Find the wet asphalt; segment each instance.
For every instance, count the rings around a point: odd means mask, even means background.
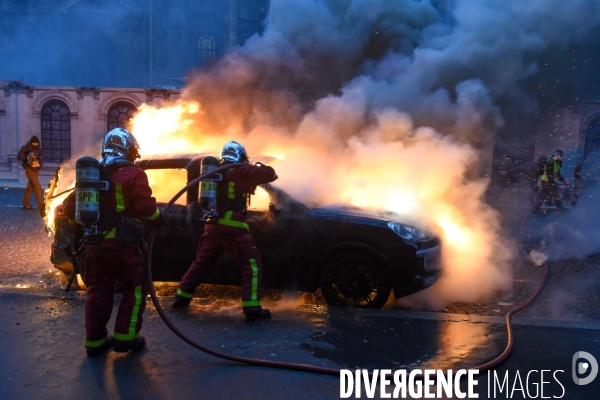
[[[84,338],[83,319],[85,297],[80,294],[14,293],[4,290],[0,295],[0,380],[4,399],[72,399],[84,397],[91,399],[239,398],[244,399],[306,398],[327,399],[340,398],[340,378],[312,373],[245,365],[220,359],[194,349],[170,332],[149,301],[142,333],[147,339],[147,348],[141,353],[118,354],[111,351],[97,358],[86,358],[82,343]],[[505,327],[499,318],[458,315],[439,317],[435,314],[392,310],[329,309],[319,305],[273,305],[274,319],[249,323],[243,319],[237,304],[228,300],[207,305],[195,304],[186,312],[167,310],[167,314],[186,335],[205,346],[220,352],[251,358],[347,369],[458,369],[474,367],[490,361],[502,352],[507,343]],[[518,389],[511,398],[532,398],[521,396],[519,382],[532,396],[542,379],[539,370],[549,370],[544,377],[544,396],[571,399],[597,399],[600,377],[587,386],[576,386],[571,377],[571,360],[575,352],[585,350],[600,360],[600,323],[574,328],[567,323],[554,326],[531,325],[528,319],[517,320],[514,328],[515,346],[511,356],[494,371],[501,381],[506,378],[510,384],[502,391],[496,386],[496,396],[488,395],[487,373],[481,372],[477,392],[480,398],[508,398],[508,387]],[[163,297],[162,302],[167,307],[171,299]],[[528,389],[525,381],[529,372]]]

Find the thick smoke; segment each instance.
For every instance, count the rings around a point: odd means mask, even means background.
[[[487,183],[476,178],[483,151],[496,138],[524,128],[552,103],[544,97],[563,84],[547,87],[555,78],[545,67],[550,62],[556,75],[573,74],[558,68],[558,60],[572,56],[573,45],[586,51],[585,42],[599,32],[600,4],[593,0],[564,1],[556,0],[454,1],[451,18],[442,21],[438,12],[428,1],[377,1],[291,0],[272,2],[270,21],[262,34],[253,37],[212,66],[194,72],[194,77],[182,94],[182,104],[199,104],[200,111],[186,113],[188,126],[179,130],[176,135],[203,150],[217,150],[225,140],[239,140],[254,154],[283,155],[285,160],[275,165],[280,179],[277,183],[300,200],[310,204],[347,202],[368,208],[393,210],[403,215],[402,219],[427,228],[442,236],[444,275],[432,288],[407,300],[416,307],[438,307],[450,301],[475,301],[510,286],[513,244],[502,235],[498,214],[482,201]]]
[[[537,228],[529,233],[529,240],[537,251],[543,252],[546,258],[553,260],[568,258],[572,257],[581,258],[591,254],[600,252],[600,243],[597,239],[600,235],[600,228],[597,222],[600,217],[600,211],[597,200],[600,196],[600,187],[597,179],[584,180],[583,189],[577,191],[576,204],[564,215],[552,215],[552,212],[536,218],[538,222]],[[591,164],[599,165],[600,158],[589,160]]]

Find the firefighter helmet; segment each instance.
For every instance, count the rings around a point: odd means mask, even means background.
[[[112,130],[105,136],[102,148],[102,157],[105,164],[109,164],[114,160],[122,158],[132,161],[140,157],[138,151],[139,145],[134,136],[127,130],[119,127]]]
[[[221,154],[221,163],[248,163],[248,157],[245,148],[240,144],[234,141],[230,141],[224,145]]]

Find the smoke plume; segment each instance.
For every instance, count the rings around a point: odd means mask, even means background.
[[[547,97],[562,89],[566,98],[574,91],[553,76],[567,76],[567,83],[576,80],[570,61],[574,47],[583,53],[579,65],[590,51],[585,44],[596,40],[600,17],[600,3],[593,0],[486,1],[482,0],[435,2],[438,6],[453,4],[453,8],[438,10],[429,1],[291,0],[273,1],[266,28],[215,64],[191,73],[192,78],[175,107],[198,106],[185,112],[173,136],[182,143],[180,151],[217,151],[228,139],[241,141],[251,154],[280,155],[283,160],[275,165],[280,178],[276,183],[299,200],[309,204],[350,203],[367,208],[393,210],[402,215],[402,219],[431,230],[442,237],[444,275],[432,288],[407,300],[415,307],[439,307],[451,301],[474,301],[510,287],[513,240],[502,235],[498,213],[482,201],[487,182],[478,178],[482,157],[494,139],[525,129],[540,113],[555,105]],[[578,91],[592,97],[595,89]],[[152,141],[138,136],[143,147]],[[576,79],[593,79],[591,72],[583,76]]]

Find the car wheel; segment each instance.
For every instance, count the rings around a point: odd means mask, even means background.
[[[375,257],[364,253],[351,252],[337,255],[327,263],[321,278],[321,290],[324,298],[330,305],[351,307],[372,308],[379,309],[386,303],[391,292],[390,273]]]

